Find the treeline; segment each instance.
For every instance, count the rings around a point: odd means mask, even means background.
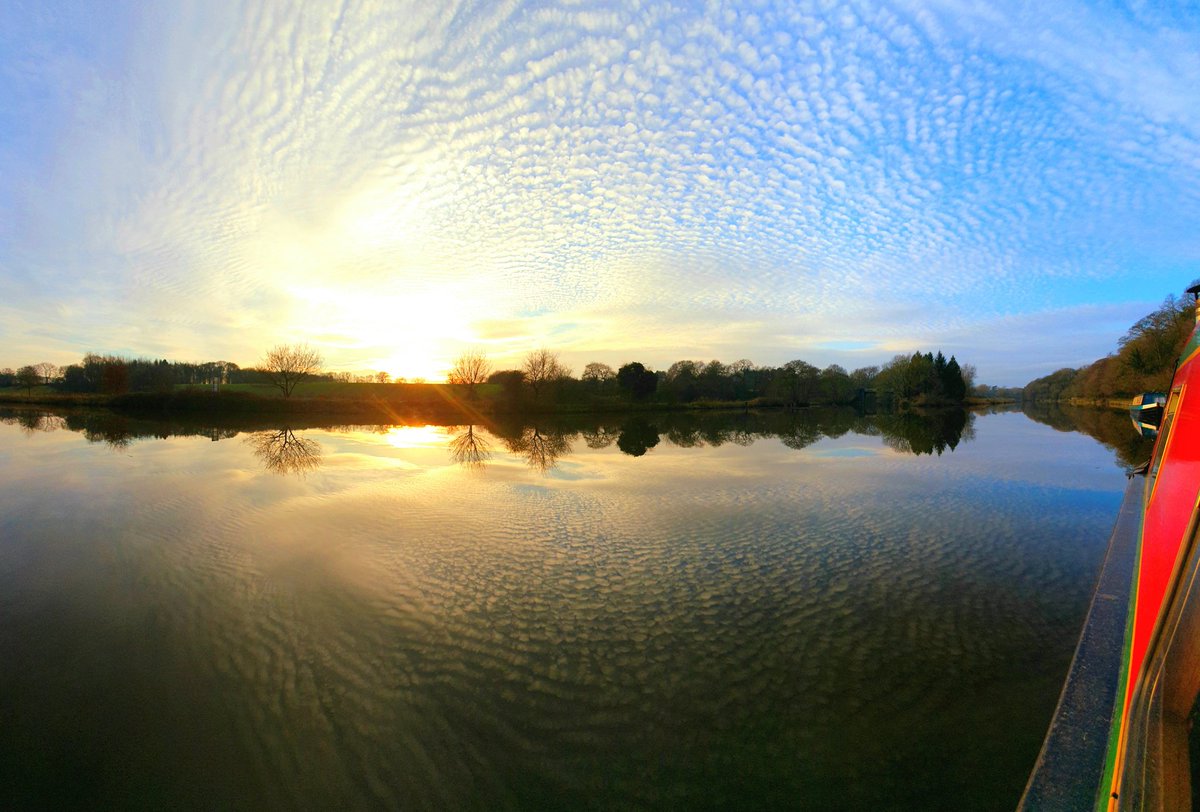
[[[601,409],[635,405],[716,405],[734,403],[770,406],[846,405],[870,391],[880,405],[905,403],[924,406],[961,405],[971,390],[975,370],[940,352],[898,355],[883,366],[866,366],[850,372],[835,363],[822,369],[798,359],[776,367],[756,365],[744,358],[731,364],[683,360],[657,371],[633,361],[616,369],[599,362],[589,363],[577,379],[550,349],[530,351],[520,369],[493,370],[488,360],[477,351],[462,354],[447,379],[469,401],[486,402],[500,411],[545,411],[561,407]],[[299,383],[318,381],[347,382],[348,375],[322,372],[320,356],[309,348],[285,346],[273,348],[260,368],[242,368],[228,361],[192,363],[130,358],[90,353],[79,363],[60,368],[47,364],[0,371],[0,385],[32,387],[44,385],[65,393],[96,393],[112,396],[173,393],[178,387],[219,387],[224,384],[259,384],[276,386],[288,397]],[[377,383],[387,383],[383,373],[368,378]]]
[[[1176,363],[1191,334],[1196,321],[1196,310],[1193,301],[1171,295],[1166,298],[1161,306],[1135,323],[1119,341],[1117,351],[1079,369],[1065,368],[1030,382],[1023,388],[1023,397],[1026,402],[1085,400],[1097,401],[1131,397],[1142,392],[1165,392],[1169,389]]]
[[[549,350],[531,352],[522,368],[496,371],[477,379],[499,387],[499,403],[532,407],[554,403],[589,402],[601,408],[607,400],[665,404],[746,403],[765,406],[845,405],[855,402],[863,391],[872,391],[883,400],[918,405],[961,405],[971,390],[974,369],[962,366],[953,355],[948,360],[942,352],[898,355],[885,365],[862,367],[851,372],[836,364],[821,369],[802,360],[792,360],[779,367],[757,366],[745,359],[731,363],[679,360],[666,369],[657,371],[633,361],[616,369],[599,362],[588,363],[578,379]],[[473,386],[469,377],[452,373],[451,382]]]
[[[78,363],[60,367],[47,363],[26,366],[18,370],[0,369],[0,386],[16,386],[26,388],[45,384],[58,391],[72,393],[98,393],[110,395],[169,392],[179,385],[270,384],[272,380],[268,372],[255,368],[241,368],[235,362],[215,361],[197,363],[133,358],[89,353]],[[329,375],[315,375],[314,378],[334,379]]]
[[[255,367],[242,368],[234,362],[214,361],[197,363],[133,358],[89,353],[77,364],[59,366],[46,362],[23,366],[16,370],[9,368],[0,368],[0,387],[30,388],[47,385],[58,391],[73,393],[99,393],[113,395],[140,393],[167,392],[177,386],[240,384],[274,384],[271,371]],[[343,383],[390,383],[394,380],[385,371],[359,375],[347,372],[317,372],[306,375],[306,380],[325,380]],[[424,379],[414,379],[413,383],[425,383]],[[407,381],[402,378],[394,381],[399,384]]]

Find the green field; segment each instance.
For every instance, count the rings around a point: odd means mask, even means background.
[[[85,404],[91,402],[101,403],[108,400],[107,396],[96,394],[69,394],[60,392],[50,385],[37,385],[28,390],[24,387],[15,386],[5,387],[0,387],[0,401],[10,402],[27,400],[40,403],[46,403],[60,401]]]

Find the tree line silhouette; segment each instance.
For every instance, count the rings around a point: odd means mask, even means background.
[[[597,409],[626,402],[668,404],[727,404],[733,402],[761,406],[849,405],[861,399],[868,389],[896,402],[935,406],[963,404],[975,378],[973,366],[961,367],[954,355],[947,359],[942,352],[898,355],[885,365],[862,367],[850,372],[836,363],[821,369],[802,360],[792,360],[779,367],[757,366],[745,358],[727,365],[717,360],[706,362],[681,360],[658,372],[639,362],[629,362],[616,369],[597,361],[587,364],[579,378],[574,378],[553,352],[538,350],[531,354],[522,368],[501,370],[488,374],[485,381],[499,388],[498,404],[509,408],[536,407],[557,403],[589,404]],[[466,383],[465,379],[452,372],[450,382]]]
[[[778,367],[759,366],[744,358],[734,362],[680,360],[657,372],[636,360],[615,368],[600,362],[588,363],[577,378],[554,351],[542,348],[528,352],[520,368],[493,370],[491,362],[477,349],[459,355],[446,379],[454,395],[504,411],[546,411],[561,407],[607,409],[636,405],[714,405],[734,403],[761,406],[847,405],[862,399],[867,392],[878,395],[881,401],[933,406],[961,405],[973,387],[974,369],[939,351],[896,356],[883,366],[868,366],[849,371],[835,363],[822,369],[797,358]],[[276,386],[286,399],[304,382],[347,381],[346,373],[323,372],[321,354],[306,345],[284,345],[271,348],[257,367],[243,368],[227,360],[198,363],[142,359],[89,353],[78,363],[59,368],[46,363],[17,370],[0,370],[0,385],[32,387],[44,384],[64,393],[97,393],[114,396],[151,393],[170,394],[180,387],[218,387],[228,384],[259,384]],[[387,382],[383,374],[371,376],[372,382]]]

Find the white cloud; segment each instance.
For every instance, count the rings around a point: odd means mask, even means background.
[[[911,341],[963,346],[986,380],[1040,369],[1046,358],[1096,346],[1107,320],[1084,345],[1035,314],[1178,288],[1177,269],[1196,258],[1200,123],[1191,90],[1176,78],[1197,72],[1198,32],[1160,19],[1118,20],[1089,6],[1054,12],[947,0],[932,6],[857,4],[829,13],[781,2],[709,13],[684,5],[613,3],[546,9],[523,3],[188,4],[141,9],[126,22],[118,49],[105,27],[83,28],[68,20],[0,19],[27,31],[29,43],[0,60],[1,99],[31,110],[38,87],[55,89],[37,149],[4,118],[0,170],[17,179],[0,201],[0,262],[16,298],[0,330],[14,365],[52,350],[63,363],[88,349],[251,361],[279,335],[301,332],[313,311],[295,289],[349,289],[345,303],[439,288],[480,324],[530,322],[519,343],[554,337],[571,353],[632,352],[639,341],[650,363],[716,354],[774,362],[860,340],[883,354]],[[1004,356],[969,335],[1021,317],[1059,343],[1009,343]],[[387,335],[353,335],[354,313],[334,313],[337,364],[354,365],[353,347],[378,347]],[[465,340],[460,326],[428,351],[451,354]]]

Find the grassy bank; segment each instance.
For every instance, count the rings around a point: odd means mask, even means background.
[[[355,421],[402,421],[422,417],[470,423],[485,417],[621,413],[649,413],[781,409],[834,404],[789,404],[775,398],[758,398],[751,400],[699,400],[686,403],[652,399],[637,401],[621,395],[592,395],[567,399],[516,397],[496,385],[479,385],[473,393],[468,388],[446,384],[396,384],[319,381],[303,384],[287,399],[278,388],[265,384],[230,384],[213,393],[207,386],[177,386],[173,391],[114,395],[60,392],[48,386],[0,389],[0,403],[68,407],[101,407],[128,413],[234,416],[244,415],[333,417]],[[954,408],[962,404],[910,404],[915,408]],[[995,405],[991,400],[967,405]]]
[[[1131,406],[1132,398],[1070,398],[1063,402],[1073,406],[1110,408],[1111,409],[1128,410]]]
[[[42,387],[29,391],[0,390],[1,404],[60,407],[100,407],[130,413],[294,416],[307,415],[383,421],[424,416],[459,419],[467,423],[484,416],[610,413],[640,413],[720,410],[780,407],[775,403],[735,401],[727,402],[706,401],[687,404],[629,401],[618,398],[591,398],[584,401],[508,403],[492,392],[479,392],[473,397],[448,385],[330,384],[285,398],[269,387],[254,385],[231,385],[216,393],[200,388],[183,388],[173,392],[114,395],[62,393]]]

